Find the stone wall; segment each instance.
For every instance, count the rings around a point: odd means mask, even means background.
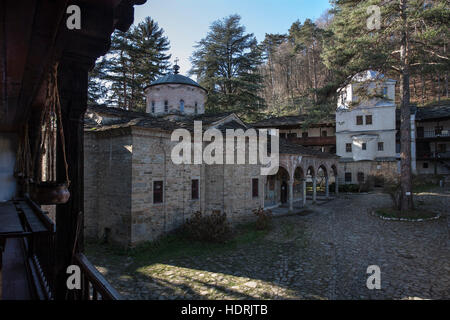
[[[181,226],[194,212],[202,210],[204,206],[204,186],[201,182],[204,176],[202,165],[174,165],[171,160],[171,150],[176,143],[170,141],[170,135],[146,129],[133,128],[132,190],[131,197],[132,206],[131,211],[132,221],[131,225],[132,235],[130,246],[149,241],[153,241],[164,234]],[[153,181],[163,181],[164,189],[163,195],[164,201],[160,204],[153,204]],[[200,179],[200,199],[192,200],[191,183],[192,179]]]
[[[253,215],[252,210],[264,206],[264,179],[260,174],[260,165],[209,165],[205,167],[206,175],[206,213],[210,213],[214,211],[218,211],[225,212],[232,223],[241,223],[252,219]],[[259,192],[258,197],[253,198],[252,189],[252,179],[259,179]]]
[[[394,177],[399,174],[398,161],[359,161],[357,162],[341,162],[338,168],[339,184],[358,184],[358,172],[364,173],[364,177],[366,182],[368,176],[373,176]],[[345,175],[346,171],[352,173],[352,182],[345,182]]]
[[[88,238],[102,239],[107,236],[108,241],[121,245],[129,242],[131,238],[130,216],[131,206],[131,180],[132,156],[131,152],[132,138],[131,133],[117,130],[112,130],[104,133],[92,133],[86,132],[84,141],[85,153],[85,235]]]

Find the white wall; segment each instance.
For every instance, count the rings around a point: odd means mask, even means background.
[[[381,107],[375,107],[355,108],[350,111],[337,110],[336,115],[336,133],[347,131],[356,132],[367,131],[390,130],[396,130],[396,121],[395,106],[383,106]],[[368,115],[372,115],[372,125],[366,125],[365,118]],[[363,116],[363,125],[357,125],[357,116]]]
[[[145,91],[147,107],[146,112],[152,115],[152,102],[155,102],[155,114],[158,115],[165,113],[164,107],[165,101],[168,101],[168,108],[169,112],[178,111],[180,110],[180,101],[184,99],[184,114],[195,114],[195,103],[197,103],[198,114],[203,114],[205,111],[206,93],[203,89],[189,85],[173,84],[167,84],[163,85],[159,85],[147,88]]]
[[[396,157],[396,131],[382,131],[372,135],[357,135],[354,133],[341,133],[337,134],[337,155],[343,158],[351,158],[356,161],[367,160],[374,160],[377,158],[387,158]],[[346,143],[352,143],[352,152],[346,152]],[[378,151],[378,142],[383,142],[384,146],[384,151]],[[367,149],[362,151],[362,142],[366,143]]]
[[[16,181],[13,175],[14,171],[16,155],[16,135],[12,134],[1,133],[0,138],[0,201],[4,201],[11,200],[15,196],[16,192]]]

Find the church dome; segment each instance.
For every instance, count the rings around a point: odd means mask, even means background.
[[[151,83],[147,88],[159,85],[170,84],[175,84],[188,85],[200,88],[206,91],[208,91],[202,87],[195,81],[186,76],[180,75],[178,71],[180,69],[179,68],[176,64],[174,67],[174,72],[161,77]]]
[[[154,81],[144,89],[147,103],[146,112],[157,116],[162,115],[180,114],[185,115],[192,115],[203,114],[205,111],[205,105],[208,91],[202,87],[196,82],[188,77],[179,74],[180,67],[176,64],[173,69],[172,73],[165,75]]]

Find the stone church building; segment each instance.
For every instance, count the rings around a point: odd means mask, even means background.
[[[172,162],[171,151],[178,142],[171,142],[172,131],[182,128],[193,131],[194,121],[201,121],[204,129],[215,128],[223,132],[227,129],[241,129],[245,131],[251,127],[234,114],[205,114],[206,90],[193,80],[179,74],[179,67],[175,66],[174,72],[155,81],[146,88],[147,108],[145,113],[133,112],[105,106],[90,106],[86,114],[85,144],[85,236],[89,238],[105,239],[122,246],[132,246],[154,240],[179,227],[197,210],[208,214],[216,211],[225,212],[232,223],[238,223],[254,218],[252,210],[261,207],[275,207],[284,205],[292,211],[296,202],[306,206],[306,183],[316,185],[319,178],[327,187],[324,196],[329,197],[329,183],[336,180],[338,161],[336,156],[280,140],[280,169],[275,176],[261,176],[261,164],[225,164],[221,165],[191,164],[176,165]],[[314,202],[318,198],[315,191],[309,196]]]

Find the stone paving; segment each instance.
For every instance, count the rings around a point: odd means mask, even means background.
[[[112,258],[101,254],[89,256],[98,268],[127,299],[428,299],[450,299],[450,269],[449,212],[450,194],[439,194],[429,193],[420,195],[417,200],[422,206],[441,211],[442,219],[429,222],[394,222],[382,220],[369,214],[371,208],[391,205],[389,197],[381,194],[355,195],[343,195],[337,199],[319,206],[311,206],[310,214],[274,218],[274,229],[261,240],[215,254],[185,258],[162,260],[149,265],[135,263],[132,258]],[[366,288],[367,268],[371,265],[378,265],[381,269],[381,290],[370,291]]]

